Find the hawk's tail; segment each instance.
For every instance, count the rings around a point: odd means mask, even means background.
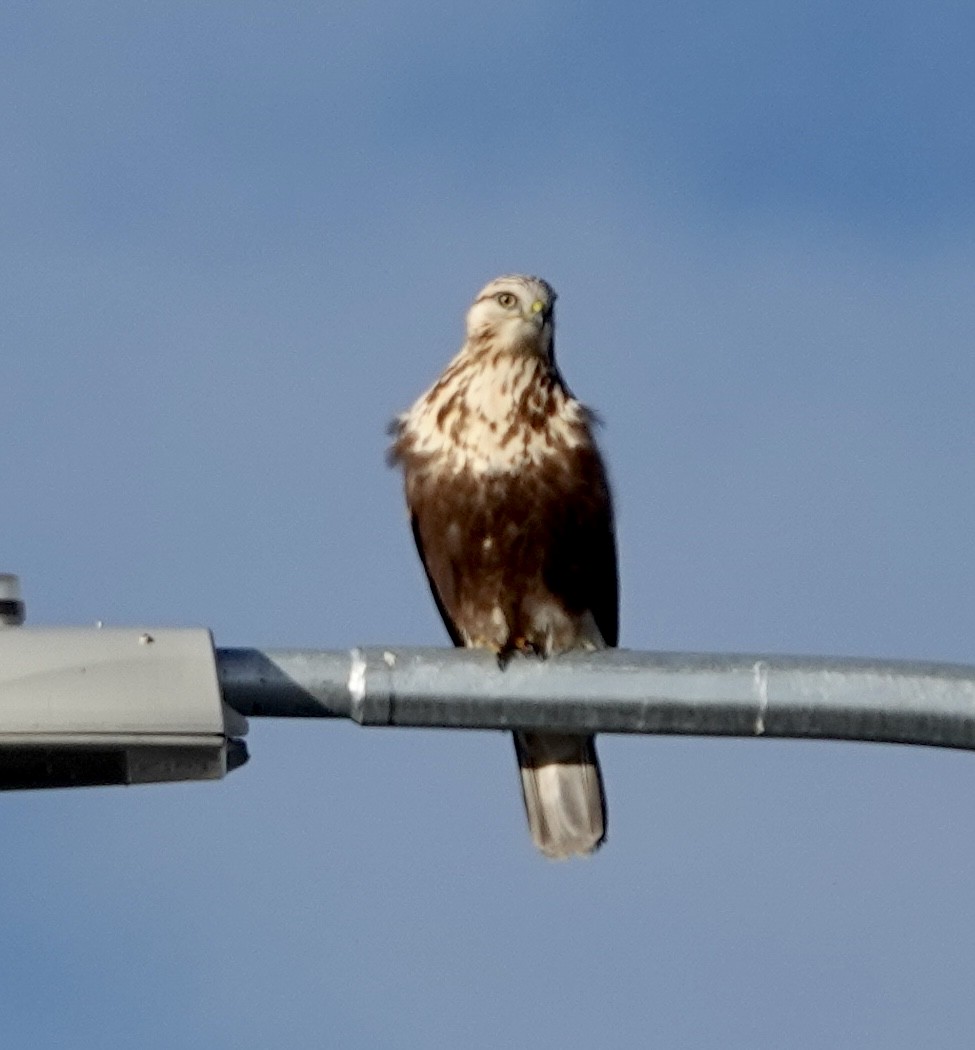
[[[575,735],[515,731],[514,738],[529,826],[535,844],[548,858],[559,859],[591,853],[604,841],[606,833],[606,809],[601,773],[595,748],[595,738]]]

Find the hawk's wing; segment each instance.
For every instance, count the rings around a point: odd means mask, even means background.
[[[426,555],[417,513],[411,512],[411,526],[418,553],[422,562],[427,579],[439,613],[454,646],[463,647],[464,641],[456,625],[447,610],[438,585],[437,578],[443,579],[443,570],[436,577]]]
[[[589,527],[589,535],[591,539],[591,564],[587,575],[590,590],[588,604],[598,629],[608,647],[617,647],[619,637],[619,615],[618,570],[612,508],[607,490],[605,503],[599,509]]]
[[[574,482],[562,499],[553,500],[554,513],[551,518],[551,539],[547,549],[543,575],[547,588],[571,610],[590,612],[605,644],[610,647],[617,646],[619,633],[618,572],[612,499],[603,463],[596,449],[591,446],[573,452],[568,471]]]

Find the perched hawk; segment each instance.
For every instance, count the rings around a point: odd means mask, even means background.
[[[592,432],[593,416],[568,390],[554,361],[554,290],[540,278],[515,275],[496,278],[479,293],[467,315],[467,341],[434,385],[394,425],[390,462],[402,464],[413,533],[439,611],[454,645],[490,649],[503,662],[516,651],[544,656],[569,650],[613,647],[618,641],[618,587],[612,504],[605,469]],[[605,838],[606,809],[594,737],[542,732],[513,733],[529,825],[534,842],[547,857],[560,858],[594,851]]]

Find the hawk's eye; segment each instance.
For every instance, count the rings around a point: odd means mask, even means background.
[[[497,295],[497,300],[500,305],[505,308],[511,308],[516,304],[517,300],[515,295],[509,292],[502,292]]]

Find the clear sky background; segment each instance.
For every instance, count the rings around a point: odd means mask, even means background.
[[[846,654],[975,662],[975,124],[975,13],[969,2],[447,2],[55,4],[7,1],[0,12],[0,570],[21,573],[32,624],[205,625],[221,645],[445,644],[409,535],[397,476],[384,467],[385,423],[426,387],[460,344],[465,307],[483,282],[503,271],[538,272],[559,290],[558,355],[573,390],[600,411],[619,509],[623,645],[635,648]],[[252,722],[249,765],[217,784],[27,793],[0,798],[0,1023],[4,1047],[287,1048],[969,1048],[975,1026],[975,755],[854,744],[605,737],[600,744],[611,808],[610,841],[595,859],[554,866],[529,846],[510,742],[500,734],[367,730],[344,724]]]

